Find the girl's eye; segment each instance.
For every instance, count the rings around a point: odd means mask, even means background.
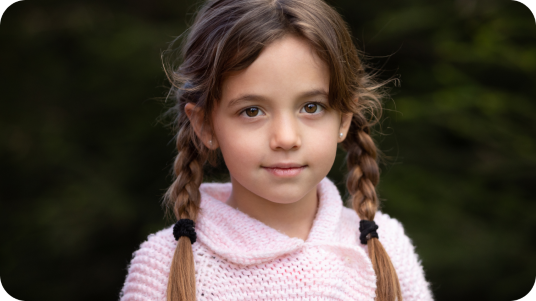
[[[323,107],[320,105],[316,103],[307,103],[303,108],[305,112],[312,114],[320,112],[323,110]]]
[[[263,112],[258,108],[256,107],[251,107],[244,110],[243,113],[245,112],[248,117],[255,117],[261,115],[262,115]]]

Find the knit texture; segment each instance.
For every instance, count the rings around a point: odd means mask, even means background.
[[[232,190],[231,183],[205,183],[201,185],[201,208],[196,224],[197,242],[192,245],[195,263],[197,300],[352,300],[373,301],[375,297],[376,277],[370,260],[367,254],[367,246],[359,243],[359,219],[356,212],[343,206],[343,202],[335,185],[325,177],[318,185],[319,206],[312,228],[306,241],[298,238],[292,238],[225,204]],[[165,301],[170,266],[177,243],[173,236],[173,228],[169,227],[149,237],[134,254],[125,283],[120,295],[121,301]],[[380,239],[391,259],[398,275],[404,301],[418,301],[433,300],[421,266],[410,240],[405,234],[401,223],[378,211],[375,218]]]

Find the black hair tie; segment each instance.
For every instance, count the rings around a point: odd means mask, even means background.
[[[187,219],[181,219],[177,222],[176,222],[173,228],[173,234],[176,240],[178,241],[180,237],[185,236],[189,238],[192,244],[196,242],[196,238],[197,238],[194,227],[194,223],[193,220]]]
[[[360,240],[362,244],[367,244],[368,239],[375,238],[379,238],[378,233],[375,231],[379,228],[378,227],[374,221],[362,220],[361,219],[359,229],[361,234],[360,235]]]

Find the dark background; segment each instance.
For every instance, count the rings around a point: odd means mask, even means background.
[[[168,90],[159,55],[171,40],[186,29],[198,5],[193,1],[125,1],[27,0],[13,4],[2,17],[0,31],[0,221],[1,228],[0,275],[3,286],[15,298],[25,300],[117,300],[133,253],[148,236],[172,223],[164,219],[160,198],[172,179],[169,173],[174,154],[171,131],[157,121],[167,106],[160,100]],[[536,75],[536,23],[531,11],[522,4],[509,0],[378,0],[372,1],[330,0],[349,24],[360,48],[372,56],[371,62],[383,70],[382,79],[398,74],[402,86],[391,89],[391,99],[386,100],[383,122],[376,140],[389,159],[382,166],[382,178],[379,189],[384,211],[401,221],[414,242],[437,300],[515,300],[524,296],[534,285],[536,273]],[[338,183],[344,195],[342,152],[329,176]]]

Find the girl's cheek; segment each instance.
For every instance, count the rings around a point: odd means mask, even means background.
[[[338,140],[338,131],[339,127],[337,122],[330,122],[318,128],[313,130],[308,133],[304,144],[308,144],[307,145],[309,155],[313,157],[320,162],[317,163],[331,162],[336,155]]]
[[[310,144],[309,148],[311,152],[309,152],[313,157],[320,162],[329,161],[335,157],[337,148],[337,140],[327,135],[325,135],[322,137],[317,136],[309,142]]]
[[[261,148],[262,140],[260,133],[252,133],[242,128],[236,128],[227,128],[223,131],[220,131],[218,139],[221,139],[220,147],[223,155],[226,160],[228,165],[240,165],[240,162],[249,162],[258,160],[262,150]]]

